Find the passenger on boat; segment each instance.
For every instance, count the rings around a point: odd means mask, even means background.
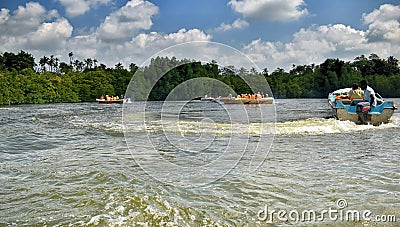
[[[350,90],[350,92],[348,94],[349,99],[354,103],[355,100],[363,100],[364,98],[364,91],[363,91],[359,88],[358,84],[354,83],[352,86],[352,90]]]
[[[364,100],[368,102],[373,106],[375,106],[377,105],[377,101],[376,97],[375,92],[372,88],[368,86],[368,84],[366,80],[363,80],[360,82],[361,88],[364,92]]]

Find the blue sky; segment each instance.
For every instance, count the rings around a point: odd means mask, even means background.
[[[340,0],[332,1],[310,0],[220,0],[187,1],[165,0],[40,0],[0,0],[0,52],[25,50],[33,54],[37,60],[43,56],[55,55],[64,61],[68,61],[68,53],[72,51],[77,59],[94,58],[110,67],[121,61],[125,66],[132,62],[140,65],[149,57],[163,49],[183,42],[198,41],[219,42],[233,47],[246,54],[261,68],[266,67],[273,70],[278,67],[288,69],[294,64],[319,64],[327,58],[340,58],[349,61],[362,54],[367,55],[375,53],[382,57],[394,56],[400,59],[400,4],[398,0]],[[210,50],[205,49],[201,50],[204,55]]]

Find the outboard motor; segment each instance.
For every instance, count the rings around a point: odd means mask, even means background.
[[[361,124],[366,124],[367,122],[368,116],[368,112],[369,112],[371,107],[369,102],[360,102],[356,104],[356,113],[358,114]]]

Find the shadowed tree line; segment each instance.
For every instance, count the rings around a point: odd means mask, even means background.
[[[131,64],[129,70],[123,68],[120,62],[113,68],[108,68],[103,64],[96,64],[99,62],[94,59],[85,59],[81,61],[73,58],[73,52],[69,53],[70,63],[61,62],[54,56],[40,58],[38,66],[32,55],[23,51],[16,54],[7,52],[0,55],[0,105],[21,104],[38,104],[49,103],[72,102],[90,102],[101,96],[106,94],[113,95],[119,95],[124,94],[128,84],[137,68],[135,64]]]
[[[328,59],[319,65],[294,65],[288,73],[279,67],[270,74],[266,68],[261,72],[253,68],[249,70],[243,68],[237,69],[233,66],[219,67],[217,62],[201,63],[193,60],[159,57],[153,58],[148,66],[139,68],[133,63],[129,64],[129,69],[125,69],[121,63],[116,64],[112,69],[94,59],[88,58],[83,60],[75,59],[72,51],[68,54],[69,62],[62,62],[53,55],[40,58],[37,65],[33,56],[21,50],[18,54],[6,52],[0,55],[0,105],[36,103],[79,102],[90,102],[103,95],[124,95],[132,76],[136,73],[135,77],[130,86],[134,91],[135,99],[142,100],[165,100],[169,93],[179,85],[189,96],[197,94],[192,87],[186,87],[185,81],[197,78],[211,78],[222,82],[238,93],[254,93],[243,79],[254,75],[266,78],[272,90],[273,95],[277,98],[325,98],[329,92],[344,87],[350,87],[352,83],[366,79],[372,87],[384,97],[400,97],[400,75],[399,60],[393,57],[382,59],[374,53],[367,57],[362,55],[349,62],[338,59]],[[208,84],[201,80],[192,80],[206,93],[213,96],[226,95],[226,89],[220,90],[212,87],[215,83]],[[272,91],[261,91],[268,94]],[[157,78],[162,74],[162,78]]]
[[[384,97],[400,97],[400,75],[399,60],[391,56],[386,59],[381,59],[376,54],[372,54],[368,57],[362,55],[355,58],[353,62],[348,62],[338,59],[327,59],[319,65],[312,64],[310,65],[293,65],[292,69],[288,72],[278,68],[270,74],[264,72],[270,85],[275,97],[282,98],[323,98],[327,97],[328,93],[334,90],[345,87],[351,87],[352,83],[358,83],[365,78],[373,88]]]

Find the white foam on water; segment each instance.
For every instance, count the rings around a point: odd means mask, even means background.
[[[99,122],[77,118],[70,121],[75,127],[84,128],[88,127],[118,133],[123,133],[124,129],[129,133],[174,133],[183,135],[192,134],[200,134],[204,133],[218,135],[235,135],[239,134],[262,135],[271,135],[275,134],[279,135],[294,134],[326,134],[361,131],[366,130],[376,130],[394,128],[400,127],[400,118],[397,116],[393,116],[389,123],[377,126],[369,125],[358,125],[353,122],[336,120],[332,118],[328,119],[320,118],[311,118],[303,120],[272,123],[222,123],[198,121],[192,121],[156,120],[143,122],[139,121],[128,122],[124,124],[121,122]]]
[[[76,118],[69,121],[74,127],[83,128],[92,128],[107,131],[119,133],[123,133],[123,127],[122,122],[112,122],[108,121],[100,122],[89,120]]]
[[[350,132],[354,132],[368,130],[377,130],[400,127],[400,119],[396,117],[392,117],[392,120],[387,124],[383,124],[378,126],[368,125],[358,125],[350,121],[342,121],[331,118],[332,119],[316,118],[311,118],[303,120],[272,123],[252,123],[248,124],[234,123],[230,124],[189,121],[170,121],[160,120],[148,122],[146,123],[146,127],[135,125],[126,128],[131,132],[137,132],[160,133],[174,133],[183,135],[190,134],[197,134],[206,133],[218,135],[235,135],[240,134],[263,135],[271,135],[275,134],[279,135],[294,134],[326,134]]]
[[[159,196],[144,196],[139,199],[138,197],[117,197],[116,195],[110,194],[107,202],[104,207],[103,213],[92,217],[90,219],[85,225],[96,225],[119,226],[130,226],[134,225],[149,226],[180,226],[183,224],[188,224],[182,216],[178,208],[173,207],[169,202]]]
[[[383,124],[378,127],[382,128],[395,128],[400,127],[400,115],[393,115],[389,121],[389,123],[387,124]]]
[[[15,111],[13,110],[18,110],[21,108],[15,107],[6,107],[2,106],[1,108],[0,106],[0,110],[10,110]]]
[[[284,135],[287,134],[327,134],[338,133],[353,132],[369,130],[376,130],[392,128],[396,127],[400,127],[399,121],[395,119],[394,121],[387,124],[383,124],[379,126],[367,125],[358,125],[353,122],[349,121],[342,121],[331,118],[332,119],[314,118],[304,120],[287,122],[285,122],[276,124],[276,134]]]

